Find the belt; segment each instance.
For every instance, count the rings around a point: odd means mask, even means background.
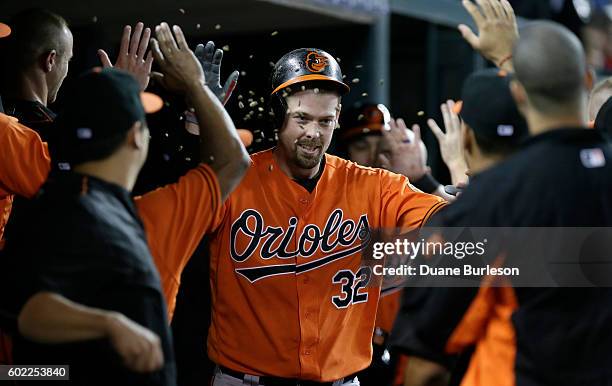
[[[301,380],[297,379],[263,376],[258,376],[259,381],[258,385],[267,386],[333,386],[342,385],[344,382],[344,378],[333,382],[321,382]],[[247,374],[230,369],[223,366],[217,366],[222,373],[242,380],[253,379],[252,375]]]

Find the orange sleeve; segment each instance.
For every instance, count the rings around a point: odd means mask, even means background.
[[[47,146],[36,132],[18,123],[17,119],[0,113],[0,188],[7,194],[14,194],[31,198],[40,188],[46,180],[50,170],[50,158]]]
[[[203,163],[191,170],[176,183],[158,189],[136,198],[135,202],[144,225],[150,249],[156,265],[159,271],[163,290],[166,297],[170,318],[173,313],[182,270],[205,234],[211,231],[222,207],[220,188],[215,174],[211,168]]]
[[[432,215],[446,204],[446,201],[436,196],[424,193],[413,187],[405,176],[400,175],[384,171],[381,171],[382,175],[381,189],[382,203],[382,224],[386,227],[400,227],[401,231],[405,231],[423,226]]]

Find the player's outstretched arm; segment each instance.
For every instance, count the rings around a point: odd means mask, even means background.
[[[458,28],[464,38],[474,49],[501,69],[510,72],[514,71],[511,59],[514,45],[519,36],[517,23],[513,8],[507,0],[477,0],[478,6],[469,0],[463,0],[463,5],[473,19],[478,29],[478,36],[467,26],[463,24],[459,25]]]
[[[57,344],[107,338],[122,359],[126,367],[137,372],[150,372],[160,369],[164,362],[160,339],[156,334],[132,321],[119,313],[84,306],[73,302],[58,294],[50,292],[40,292],[29,298],[21,310],[18,319],[19,332],[25,337],[36,342],[50,344]]]
[[[172,83],[181,86],[194,109],[200,128],[201,160],[212,168],[216,174],[221,191],[223,201],[238,184],[244,175],[250,163],[249,156],[240,140],[232,120],[217,97],[206,85],[206,81],[202,67],[193,52],[189,48],[182,31],[179,26],[173,26],[173,32],[166,22],[156,27],[155,32],[157,39],[152,39],[152,47],[155,60],[159,64],[166,79],[172,79]]]

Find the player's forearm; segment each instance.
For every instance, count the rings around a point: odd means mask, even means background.
[[[64,343],[103,338],[107,336],[110,324],[114,313],[77,304],[60,295],[49,292],[39,292],[28,300],[20,312],[18,319],[19,332],[28,339],[41,343]]]
[[[250,162],[248,154],[241,141],[231,118],[221,103],[207,86],[196,85],[188,91],[188,97],[195,110],[200,129],[200,149],[202,162],[210,165],[217,175],[221,188],[223,199],[236,187],[246,171]]]

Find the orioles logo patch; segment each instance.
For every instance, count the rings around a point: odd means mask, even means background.
[[[328,60],[326,57],[319,54],[311,50],[307,55],[305,63],[308,70],[312,72],[316,72],[317,73],[323,71],[328,64]]]

